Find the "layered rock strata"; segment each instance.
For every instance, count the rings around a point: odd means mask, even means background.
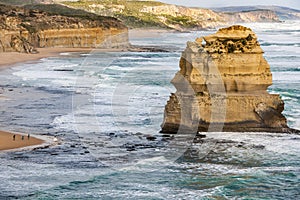
[[[102,1],[91,0],[87,1],[64,1],[61,3],[69,6],[86,10],[93,13],[97,13],[102,15],[115,17],[123,21],[128,27],[135,28],[140,28],[147,27],[151,28],[156,27],[172,29],[180,31],[193,30],[209,29],[221,26],[228,25],[240,22],[280,22],[277,14],[273,11],[265,9],[260,9],[260,7],[244,11],[230,12],[218,12],[213,10],[202,8],[180,6],[178,5],[167,4],[157,1],[141,1],[135,0],[127,1],[123,0],[115,1]]]
[[[50,47],[70,47],[113,48],[128,46],[128,31],[126,26],[116,19],[108,17],[104,17],[88,14],[79,16],[74,9],[69,11],[77,17],[65,16],[43,12],[38,10],[34,10],[4,5],[0,5],[0,52],[9,52],[13,51],[29,53],[35,53],[35,48]],[[70,8],[62,8],[65,10]]]
[[[263,56],[263,52],[257,40],[257,37],[251,29],[241,26],[231,26],[231,27],[220,29],[217,33],[197,39],[195,42],[188,42],[185,50],[182,54],[180,62],[180,70],[173,79],[172,83],[177,89],[176,93],[172,94],[165,108],[165,114],[161,132],[166,133],[175,133],[180,130],[207,131],[224,131],[255,132],[259,131],[274,132],[290,132],[295,131],[287,127],[287,120],[282,114],[284,107],[284,103],[278,94],[268,94],[267,89],[272,83],[272,76],[269,65]]]

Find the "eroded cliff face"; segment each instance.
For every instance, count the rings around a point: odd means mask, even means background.
[[[249,11],[230,13],[224,13],[223,15],[227,22],[268,22],[278,22],[280,21],[279,18],[274,11],[268,10],[252,10],[254,11]]]
[[[143,13],[148,13],[154,15],[159,16],[159,20],[169,27],[177,29],[182,29],[189,24],[194,27],[203,28],[213,28],[217,26],[223,25],[226,23],[226,19],[221,15],[211,10],[202,8],[190,8],[182,6],[171,5],[165,4],[167,5],[155,6],[145,6],[139,11]]]
[[[36,52],[34,48],[49,47],[78,47],[107,48],[121,47],[128,46],[128,28],[116,19],[98,16],[82,18],[83,17],[71,17],[52,14],[36,10],[32,10],[4,5],[0,5],[0,52],[9,52],[13,51],[31,53]]]
[[[181,17],[182,23],[178,23],[179,27],[184,28],[184,24],[183,19],[188,20],[184,23],[189,24],[189,23],[194,24],[194,27],[203,28],[214,28],[221,25],[225,25],[229,23],[242,22],[278,22],[279,20],[274,11],[266,10],[258,10],[243,12],[223,13],[219,13],[208,9],[200,8],[192,8],[181,6],[174,5],[170,5],[166,4],[167,5],[155,6],[146,6],[141,9],[140,12],[144,12],[154,14],[152,15],[160,16],[159,19],[168,26],[172,25],[172,20],[168,20],[168,16],[178,20],[180,22]]]
[[[163,3],[158,1],[135,1],[137,0],[128,1],[124,0],[114,1],[103,0],[103,1],[91,0],[87,1],[70,2],[66,1],[62,3],[69,6],[86,10],[90,12],[97,13],[103,15],[116,17],[123,21],[128,27],[154,27],[169,28],[181,31],[188,30],[193,30],[213,28],[220,26],[229,25],[238,22],[280,22],[275,12],[268,10],[256,10],[244,12],[219,12],[208,9],[188,7]]]
[[[182,54],[180,62],[180,70],[175,76],[172,81],[177,90],[175,94],[172,94],[165,108],[165,112],[164,121],[162,125],[162,132],[167,133],[175,133],[180,129],[185,128],[190,130],[203,131],[239,131],[243,132],[247,131],[285,132],[294,131],[288,128],[286,119],[282,114],[284,107],[284,103],[277,94],[268,94],[267,89],[272,83],[272,76],[269,65],[263,56],[263,51],[258,43],[256,35],[251,29],[241,26],[232,26],[230,27],[221,29],[215,34],[196,39],[196,42],[188,42],[185,50]]]

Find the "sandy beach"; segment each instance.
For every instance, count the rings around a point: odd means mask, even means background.
[[[48,57],[55,56],[59,56],[60,53],[67,52],[89,52],[93,50],[92,48],[37,48],[39,53],[35,54],[30,54],[14,52],[6,52],[0,53],[0,70],[11,66],[15,64],[24,62],[37,60]],[[22,141],[22,135],[18,134],[11,133],[4,131],[0,131],[0,151],[26,147],[28,146],[44,144],[43,140],[32,137],[28,138],[25,134]],[[102,51],[118,51],[118,49],[99,49]],[[0,101],[6,99],[6,97],[0,94]],[[15,135],[15,140],[13,140],[13,135]]]
[[[93,50],[109,52],[107,51],[125,51],[129,49],[103,49],[81,48],[36,48],[39,53],[35,54],[30,54],[14,52],[6,52],[0,53],[0,70],[11,66],[15,64],[20,63],[37,60],[48,57],[57,56],[61,53],[66,52],[89,52]],[[43,143],[43,140],[32,137],[31,136],[29,140],[25,134],[23,141],[22,139],[22,135],[9,133],[4,131],[0,131],[0,150],[6,150],[11,149],[20,148],[33,145],[38,145]],[[139,29],[133,29],[129,31],[129,37],[134,38],[143,38],[163,34],[171,30],[155,29],[151,30]],[[0,94],[0,100],[6,100],[5,94],[4,96]],[[130,50],[136,51],[141,50],[138,48],[134,48]],[[13,140],[13,135],[16,135],[15,140]]]
[[[14,64],[19,63],[30,61],[38,60],[46,57],[57,56],[61,53],[64,52],[88,52],[92,50],[91,48],[39,48],[37,49],[39,53],[35,54],[30,54],[14,52],[6,52],[0,53],[0,68],[4,68],[8,66],[10,66]]]
[[[0,150],[6,150],[20,148],[30,146],[43,144],[45,142],[42,140],[31,136],[29,138],[28,135],[24,134],[25,135],[11,133],[3,131],[0,131]],[[15,134],[15,139],[14,137]]]
[[[0,71],[2,69],[1,68],[5,68],[15,64],[30,61],[38,60],[44,58],[53,56],[57,56],[61,53],[66,52],[89,52],[93,50],[101,51],[106,52],[125,51],[128,50],[138,51],[139,50],[135,48],[131,49],[131,47],[126,48],[122,49],[114,49],[116,48],[109,49],[105,49],[83,48],[63,48],[56,47],[54,48],[37,48],[38,53],[34,54],[30,54],[14,52],[4,52],[0,53]],[[129,38],[144,38],[158,36],[166,33],[175,32],[177,32],[173,30],[159,29],[130,29],[128,35],[129,33]]]
[[[91,48],[40,48],[38,49],[39,53],[35,54],[30,54],[14,52],[8,52],[0,53],[0,71],[2,67],[3,68],[9,67],[12,65],[19,63],[30,61],[38,60],[42,58],[54,56],[58,56],[60,53],[65,52],[88,52],[92,50]],[[46,141],[30,136],[29,138],[25,133],[24,135],[6,132],[7,131],[1,131],[0,129],[0,151],[21,148],[31,146],[40,145],[44,143]],[[5,96],[0,96],[0,100],[5,98]],[[15,140],[13,137],[15,134]]]

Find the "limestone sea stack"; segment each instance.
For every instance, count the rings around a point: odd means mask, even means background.
[[[287,126],[287,121],[282,112],[284,109],[284,103],[278,94],[269,94],[267,89],[272,83],[272,76],[269,65],[263,56],[263,51],[258,43],[256,34],[249,28],[237,25],[226,28],[222,28],[214,34],[199,38],[194,42],[188,42],[180,60],[180,70],[173,79],[172,83],[176,88],[176,93],[171,94],[170,98],[165,107],[165,113],[161,133],[176,133],[179,131],[196,131],[205,132],[209,131],[240,132],[297,132],[297,130],[292,129]]]

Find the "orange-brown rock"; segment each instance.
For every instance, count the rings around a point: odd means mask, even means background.
[[[110,48],[116,48],[128,46],[128,28],[118,20],[110,17],[104,17],[89,13],[61,6],[51,7],[51,10],[55,10],[49,13],[34,9],[29,9],[4,5],[0,5],[0,52],[9,52],[13,51],[29,53],[35,53],[35,48],[48,47],[69,47]],[[61,9],[62,15],[58,14]],[[56,10],[56,13],[52,13]]]
[[[175,76],[172,81],[177,90],[175,94],[172,94],[165,108],[165,112],[164,121],[162,125],[162,132],[167,133],[176,133],[179,129],[183,130],[204,131],[243,131],[289,132],[294,130],[288,128],[286,119],[281,113],[284,108],[284,103],[278,94],[268,94],[267,89],[272,83],[272,76],[269,65],[263,56],[263,52],[257,40],[257,37],[251,29],[241,26],[231,26],[231,27],[220,29],[217,33],[207,36],[201,38],[197,38],[195,42],[188,42],[185,50],[182,54],[180,62],[180,70]]]

